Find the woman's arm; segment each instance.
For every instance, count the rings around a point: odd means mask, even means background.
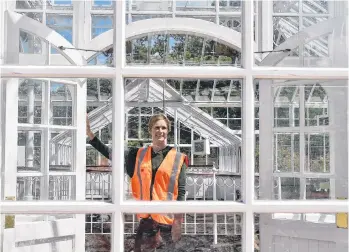
[[[89,143],[98,151],[104,156],[109,159],[111,159],[111,149],[106,145],[101,142],[94,134],[91,130],[90,125],[90,124],[87,114],[86,116],[86,133],[89,138]]]
[[[111,151],[111,150],[108,146],[104,144],[95,136],[92,140],[89,141],[90,144],[99,152],[104,156],[109,159],[111,160],[111,155],[110,157]]]

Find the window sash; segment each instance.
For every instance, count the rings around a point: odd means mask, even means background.
[[[302,213],[328,213],[347,212],[349,207],[348,201],[337,200],[315,201],[257,201],[253,199],[254,185],[254,160],[248,158],[254,155],[254,100],[253,83],[254,79],[303,79],[348,80],[349,76],[348,68],[296,68],[262,67],[254,66],[253,42],[253,0],[245,0],[243,4],[242,14],[243,25],[242,29],[243,45],[242,52],[244,68],[203,66],[197,67],[153,66],[125,66],[125,9],[126,3],[122,1],[115,1],[114,29],[116,38],[114,46],[114,61],[115,67],[89,66],[0,66],[0,74],[2,78],[108,78],[114,79],[113,98],[113,123],[114,127],[113,134],[113,203],[90,201],[76,202],[78,201],[66,202],[60,201],[20,202],[0,201],[0,213],[11,214],[66,213],[113,213],[113,230],[112,251],[122,251],[123,236],[124,235],[122,213],[135,213],[141,211],[163,213],[167,213],[169,208],[174,213],[205,213],[240,212],[244,213],[243,233],[244,243],[243,247],[245,252],[253,252],[253,224],[253,213],[297,212]],[[141,202],[125,201],[122,197],[124,173],[123,169],[116,169],[123,165],[123,128],[120,122],[124,122],[124,99],[123,84],[124,78],[138,78],[136,77],[147,78],[237,78],[244,79],[244,88],[242,100],[244,106],[243,117],[243,147],[242,158],[244,166],[251,169],[246,169],[242,177],[244,188],[244,203],[230,202],[194,202],[149,202],[146,206]],[[79,132],[84,129],[76,127],[75,131]],[[28,125],[19,125],[25,129]],[[83,140],[81,136],[78,140]]]

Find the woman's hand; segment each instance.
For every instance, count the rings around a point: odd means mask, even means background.
[[[93,140],[95,136],[91,130],[90,126],[90,122],[88,118],[88,116],[86,113],[86,133],[90,139],[91,140]]]
[[[173,242],[176,242],[180,240],[181,238],[181,229],[182,219],[182,215],[180,214],[175,214],[174,219],[174,221],[172,225],[172,231],[171,229],[172,234],[172,238]]]

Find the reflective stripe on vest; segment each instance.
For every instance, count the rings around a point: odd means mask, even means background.
[[[143,200],[143,193],[142,186],[141,169],[140,170],[141,163],[142,163],[146,153],[148,149],[148,146],[147,148],[143,148],[141,151],[137,166],[137,175],[140,185],[141,190],[140,191],[140,200]]]
[[[180,152],[176,152],[175,160],[172,169],[172,171],[170,179],[169,188],[168,186],[167,200],[173,200],[174,191],[175,187],[175,185],[178,169],[180,169],[179,165],[181,158],[182,154]]]

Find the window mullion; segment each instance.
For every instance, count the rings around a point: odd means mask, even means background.
[[[304,86],[299,87],[300,97],[299,112],[299,116],[300,144],[300,172],[301,176],[300,181],[300,199],[305,199],[306,197],[306,178],[304,177],[305,169],[305,134],[304,130],[305,126],[305,99]]]
[[[245,80],[242,97],[243,111],[242,110],[243,116],[242,117],[243,121],[242,126],[242,159],[243,169],[242,178],[244,203],[247,205],[247,209],[244,213],[243,234],[243,243],[242,247],[244,252],[254,252],[254,214],[252,209],[254,198],[254,158],[250,158],[255,155],[254,140],[255,140],[254,125],[254,89],[252,71],[254,64],[254,28],[253,24],[254,18],[253,1],[251,0],[242,1],[242,65],[245,70]]]
[[[43,144],[44,150],[44,163],[42,167],[42,171],[43,175],[40,182],[41,186],[39,187],[41,188],[40,193],[42,196],[41,200],[48,200],[49,198],[49,168],[50,162],[49,157],[51,156],[50,153],[50,130],[48,127],[43,130],[43,137],[44,141]],[[42,124],[47,125],[51,124],[50,123],[50,99],[50,87],[51,83],[51,81],[44,82],[43,87],[43,96],[42,94],[43,99],[42,120]]]
[[[114,57],[113,62],[115,67],[114,69],[114,81],[112,89],[113,104],[112,109],[112,126],[113,124],[112,137],[112,201],[114,205],[114,210],[112,214],[112,241],[111,252],[124,251],[124,225],[123,214],[121,208],[123,201],[124,183],[124,169],[120,169],[120,167],[124,167],[124,145],[125,105],[123,73],[123,69],[125,65],[125,21],[126,1],[114,1],[114,20],[113,24],[114,36]]]

